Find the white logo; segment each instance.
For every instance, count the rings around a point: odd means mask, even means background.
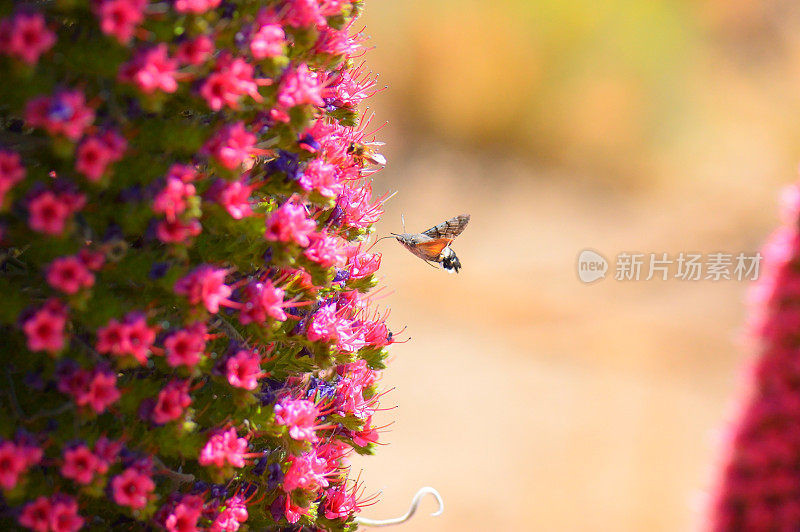
[[[583,282],[588,284],[604,278],[608,269],[608,262],[601,254],[589,249],[587,249],[580,252],[577,263],[577,271],[579,279]]]

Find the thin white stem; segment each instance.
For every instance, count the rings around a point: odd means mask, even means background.
[[[436,498],[439,506],[437,511],[431,514],[433,516],[438,516],[442,514],[444,510],[444,503],[442,498],[438,491],[431,487],[422,487],[415,495],[408,511],[402,516],[395,518],[381,520],[377,520],[361,517],[357,517],[355,520],[358,525],[370,527],[380,527],[401,524],[411,519],[416,512],[421,501],[426,494],[430,494]]]

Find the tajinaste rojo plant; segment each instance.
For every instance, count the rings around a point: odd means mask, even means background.
[[[752,312],[751,329],[761,345],[761,351],[748,370],[746,388],[740,399],[741,404],[727,441],[719,481],[712,494],[711,514],[706,529],[716,531],[763,531],[800,529],[800,187],[794,186],[784,192],[781,216],[783,224],[771,237],[763,249],[764,268],[751,293]]]
[[[309,526],[330,530],[355,529],[357,512],[370,500],[348,466],[348,454],[372,452],[380,430],[372,421],[380,396],[375,383],[393,336],[369,296],[382,257],[362,245],[381,215],[384,198],[372,197],[371,182],[375,159],[364,156],[367,121],[358,118],[357,105],[375,91],[375,81],[361,66],[362,36],[353,26],[361,4],[347,0],[277,0],[270,2],[215,0],[55,0],[47,2],[0,2],[0,190],[2,409],[0,420],[0,527],[58,532],[156,526],[172,531],[266,529]]]

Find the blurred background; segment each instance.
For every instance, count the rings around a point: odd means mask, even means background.
[[[367,1],[364,20],[374,48],[365,59],[389,89],[372,98],[373,126],[389,121],[379,133],[389,165],[376,176],[375,193],[396,189],[378,233],[399,232],[402,212],[409,231],[421,231],[461,212],[473,215],[470,225],[454,246],[464,266],[459,276],[430,268],[389,239],[379,244],[391,326],[410,342],[396,345],[382,385],[388,390],[378,425],[394,422],[383,434],[384,445],[374,457],[354,460],[370,493],[382,489],[381,503],[363,510],[366,517],[382,518],[402,515],[417,487],[436,486],[446,501],[444,516],[428,517],[436,504],[427,499],[405,531],[524,530],[591,531],[692,530],[700,525],[705,496],[712,482],[719,434],[729,419],[743,362],[756,351],[743,335],[747,283],[732,281],[614,281],[613,276],[588,286],[577,280],[576,257],[583,248],[594,248],[611,260],[619,253],[754,252],[777,223],[776,198],[781,187],[797,179],[800,145],[800,4],[787,0],[502,0],[494,2],[467,0]]]

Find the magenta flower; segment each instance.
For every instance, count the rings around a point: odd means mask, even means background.
[[[109,406],[117,401],[121,397],[121,393],[116,387],[117,378],[116,375],[100,370],[93,374],[85,392],[76,397],[76,403],[80,406],[88,405],[98,414],[103,413]]]
[[[159,393],[156,404],[152,412],[152,420],[158,424],[163,424],[180,418],[191,403],[192,401],[188,393],[189,385],[188,381],[172,381],[162,390]]]
[[[199,14],[204,13],[209,10],[218,7],[221,1],[222,0],[176,0],[174,4],[175,10],[181,13],[190,13]]]
[[[239,350],[235,355],[229,358],[226,363],[227,380],[232,386],[248,390],[254,390],[258,385],[258,380],[266,374],[260,368],[261,357],[258,353],[252,350]]]
[[[79,257],[75,256],[68,256],[55,259],[48,267],[46,277],[49,284],[53,287],[67,294],[74,294],[82,289],[92,287],[95,280],[94,276]]]
[[[338,519],[345,518],[356,513],[360,510],[356,501],[355,490],[347,491],[345,484],[335,485],[326,490],[324,496],[324,500],[321,506],[327,519]]]
[[[140,509],[145,507],[152,493],[155,489],[155,484],[149,475],[146,474],[134,467],[129,467],[120,474],[114,477],[111,482],[111,486],[114,500],[119,506],[126,506],[134,510]]]
[[[2,204],[6,194],[19,182],[25,177],[26,171],[20,160],[20,155],[15,152],[7,150],[0,150],[0,204]]]
[[[189,199],[195,196],[196,192],[196,188],[193,184],[173,175],[171,170],[166,179],[165,185],[155,196],[152,207],[153,212],[164,214],[168,220],[172,221],[186,210]]]
[[[89,449],[86,445],[82,444],[64,451],[63,462],[61,469],[62,476],[74,480],[78,483],[84,485],[91,483],[95,475],[101,468],[101,462]]]
[[[0,52],[17,57],[27,63],[32,65],[37,63],[41,55],[50,50],[56,41],[56,35],[47,28],[45,18],[39,13],[31,13],[21,12],[9,18],[0,21]]]
[[[104,436],[95,441],[94,452],[98,460],[97,471],[101,474],[105,474],[113,463],[115,463],[123,445],[121,441],[113,441]]]
[[[210,58],[214,50],[214,43],[212,39],[205,35],[201,35],[193,39],[188,39],[182,42],[179,46],[176,55],[177,59],[182,63],[190,65],[198,65],[202,64]]]
[[[135,31],[139,25],[144,19],[144,10],[147,4],[147,0],[100,0],[94,4],[95,11],[100,18],[100,27],[104,34],[114,36],[122,44],[126,44],[133,36]]]
[[[345,264],[347,257],[347,250],[342,245],[342,240],[338,237],[327,235],[323,233],[314,233],[311,238],[311,242],[304,252],[304,255],[324,268],[329,268],[335,265],[341,266]]]
[[[371,203],[372,190],[370,183],[357,186],[345,186],[342,192],[337,199],[337,205],[344,212],[340,223],[345,227],[360,228],[365,228],[375,223],[380,219],[384,212],[383,207],[383,202],[387,199],[388,195],[378,199],[375,203]]]
[[[240,310],[239,320],[242,324],[253,323],[264,323],[268,316],[278,321],[285,321],[287,317],[283,307],[290,305],[284,303],[284,299],[285,291],[274,286],[270,280],[266,280],[263,282],[252,282],[245,286],[244,291],[244,302]]]
[[[351,279],[360,279],[371,275],[379,269],[381,261],[381,253],[358,253],[350,257],[348,264],[348,270]]]
[[[342,192],[343,187],[337,167],[321,158],[315,158],[308,163],[303,171],[299,182],[305,190],[315,190],[325,197],[333,198]]]
[[[323,27],[326,25],[326,21],[320,9],[319,0],[290,0],[286,2],[286,12],[283,20],[285,24],[295,28],[304,28],[316,26]]]
[[[210,313],[215,314],[219,311],[220,305],[229,306],[237,306],[229,298],[233,290],[223,282],[229,271],[222,269],[217,269],[207,265],[201,265],[175,283],[174,290],[177,294],[186,296],[191,304],[196,305],[202,303]]]
[[[235,532],[239,530],[241,523],[246,522],[249,516],[246,505],[240,497],[235,496],[223,502],[225,507],[216,517],[210,528],[211,532]]]
[[[244,467],[245,463],[245,453],[248,445],[247,440],[243,438],[239,438],[234,428],[231,428],[226,431],[219,433],[213,435],[202,449],[199,456],[198,461],[202,466],[214,465],[221,468],[228,464],[234,467]]]
[[[250,44],[250,51],[254,58],[259,59],[282,56],[284,53],[284,49],[286,42],[286,36],[282,27],[278,24],[263,24],[258,29],[251,37]]]
[[[61,90],[50,96],[39,96],[29,101],[25,110],[25,119],[31,127],[39,127],[44,129],[51,135],[63,135],[72,141],[78,140],[94,122],[95,115],[93,110],[87,106],[84,94],[79,90]]]
[[[310,242],[309,237],[313,234],[316,229],[316,223],[308,218],[304,207],[290,201],[285,203],[279,208],[272,212],[267,219],[266,224],[266,230],[264,235],[267,240],[286,242],[292,241],[302,247],[308,246]]]
[[[26,504],[18,520],[20,524],[31,530],[38,532],[50,532],[50,518],[52,511],[52,506],[48,497],[40,496],[32,502]]]
[[[83,205],[83,201],[75,203],[72,198],[63,193],[57,195],[50,191],[44,191],[33,198],[28,202],[29,220],[29,226],[36,231],[55,236],[59,236],[64,232],[68,218]],[[78,196],[79,200],[83,200],[83,196]]]
[[[214,71],[208,76],[200,89],[200,93],[213,111],[217,111],[225,107],[238,110],[239,102],[242,96],[248,95],[258,102],[264,100],[258,91],[258,86],[271,83],[267,80],[254,80],[254,67],[242,58],[233,58],[229,53],[223,53],[217,60]]]
[[[27,339],[27,348],[32,351],[46,351],[52,354],[58,353],[64,347],[65,341],[64,329],[66,324],[67,316],[66,306],[58,300],[51,298],[29,318],[24,322],[22,327]]]
[[[231,182],[223,181],[218,181],[219,185],[215,191],[214,198],[230,215],[233,219],[238,220],[252,215],[253,211],[250,202],[250,195],[255,187],[252,185],[247,185],[242,181],[235,181]]]
[[[147,363],[151,348],[155,340],[156,329],[147,325],[145,316],[140,313],[133,312],[128,314],[122,322],[112,318],[106,326],[99,329],[97,333],[98,339],[96,348],[99,353],[120,356],[130,355],[143,365]]]
[[[42,452],[40,448],[32,446],[27,446],[23,444],[17,444],[11,441],[2,441],[0,444],[0,487],[5,490],[13,489],[17,484],[20,476],[26,472],[30,467],[39,463],[42,456]]]
[[[76,532],[82,528],[85,521],[78,513],[78,505],[74,498],[64,495],[53,495],[50,500],[51,504],[50,508],[49,523],[51,532]]]
[[[279,105],[286,109],[306,104],[320,107],[325,105],[322,96],[322,86],[319,81],[316,73],[312,72],[305,63],[298,66],[286,72],[281,80],[277,100]]]
[[[307,335],[310,341],[339,342],[340,338],[348,336],[351,330],[349,322],[346,318],[338,315],[334,304],[328,304],[321,307],[313,314],[308,328]]]
[[[254,147],[256,142],[256,136],[246,130],[244,123],[240,121],[234,124],[226,126],[217,132],[204,146],[203,151],[213,157],[224,167],[231,170],[240,166],[243,162],[247,160],[254,151]]]
[[[86,137],[77,148],[75,169],[92,181],[99,181],[109,165],[122,159],[124,152],[127,147],[127,140],[114,131],[107,131],[103,134]]]
[[[285,474],[282,489],[288,493],[296,489],[300,489],[312,491],[329,486],[326,477],[326,461],[318,458],[314,452],[306,452],[299,456],[291,455],[288,458],[290,465]]]
[[[178,86],[175,77],[178,65],[178,61],[169,57],[166,43],[161,43],[154,47],[140,52],[130,61],[120,67],[118,80],[135,84],[144,94],[151,94],[157,91],[162,91],[166,93],[172,93],[176,91]]]
[[[167,337],[164,343],[167,359],[167,364],[171,367],[177,367],[183,365],[189,368],[194,368],[201,359],[205,352],[207,330],[205,324],[199,322],[186,329],[179,330]]]
[[[360,447],[364,447],[372,443],[377,443],[379,440],[379,435],[377,430],[371,426],[372,420],[372,416],[369,416],[365,421],[361,429],[361,430],[353,432],[351,436],[354,443]]]
[[[185,222],[179,219],[171,220],[167,219],[159,222],[156,228],[156,235],[159,240],[164,243],[187,244],[191,238],[199,235],[202,231],[202,226],[197,218]]]
[[[287,398],[282,400],[274,406],[275,422],[288,428],[289,436],[293,439],[313,442],[317,441],[316,430],[316,419],[320,416],[320,412],[316,404],[312,401],[301,399],[291,399]]]
[[[180,502],[167,517],[165,521],[165,528],[170,532],[198,532],[197,523],[202,513],[202,503],[200,507],[182,502]]]

